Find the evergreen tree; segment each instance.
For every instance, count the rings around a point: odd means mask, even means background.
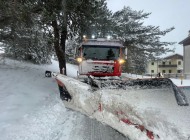
[[[1,0],[1,15],[5,15],[0,17],[1,23],[0,27],[1,29],[1,41],[7,44],[6,53],[18,59],[25,59],[34,61],[40,63],[47,62],[49,59],[51,54],[51,46],[53,45],[57,56],[59,61],[60,73],[62,68],[66,68],[65,55],[65,49],[66,39],[72,40],[74,38],[79,42],[81,41],[84,34],[88,35],[89,39],[92,34],[103,37],[107,33],[109,25],[108,18],[112,13],[107,9],[106,0],[99,0],[97,1],[91,0],[29,0],[21,1],[15,0]],[[48,58],[46,62],[43,58]],[[43,56],[39,57],[41,53]],[[44,53],[46,56],[44,57]]]
[[[50,35],[42,29],[42,27],[38,26],[40,25],[35,23],[36,15],[32,15],[31,10],[32,5],[29,3],[25,3],[21,1],[15,1],[17,0],[12,1],[8,0],[7,1],[3,0],[1,2],[1,6],[3,13],[1,18],[1,22],[0,26],[1,30],[1,42],[2,42],[6,45],[6,49],[5,50],[6,54],[17,59],[28,60],[29,60],[36,63],[46,63],[50,61],[52,51],[52,47],[48,40],[49,40]]]
[[[164,46],[172,45],[174,43],[170,42],[162,42],[160,41],[160,37],[173,30],[175,28],[170,28],[163,31],[160,30],[159,27],[151,26],[152,25],[147,26],[143,25],[143,20],[145,20],[151,14],[149,13],[145,13],[142,11],[135,11],[128,7],[124,7],[123,9],[119,11],[114,13],[112,17],[113,25],[113,34],[116,34],[118,38],[124,41],[124,47],[125,45],[128,49],[127,72],[131,72],[138,69],[140,70],[140,73],[145,72],[145,66],[146,62],[148,59],[152,59],[157,55],[158,55],[172,51],[172,50]]]
[[[34,4],[32,13],[38,13],[40,18],[39,21],[42,25],[46,25],[47,29],[52,27],[53,29],[52,33],[54,38],[54,47],[59,63],[60,72],[62,72],[62,68],[65,68],[65,74],[66,72],[66,61],[65,57],[66,41],[68,39],[72,40],[73,37],[77,38],[77,42],[81,41],[82,37],[83,34],[87,34],[92,35],[94,25],[95,25],[96,22],[98,26],[94,28],[100,28],[104,29],[103,24],[100,23],[97,18],[98,17],[100,16],[99,13],[102,12],[102,18],[104,18],[108,16],[103,16],[108,10],[106,12],[106,4],[105,0],[96,1],[92,0],[55,0],[57,1],[51,0],[47,0],[49,1],[38,1]],[[96,12],[99,11],[98,13]],[[103,20],[100,21],[102,22]]]
[[[71,47],[66,50],[66,45],[69,46],[75,46],[81,41],[84,34],[91,38],[91,34],[97,37],[104,37],[110,34],[122,40],[129,51],[127,63],[128,72],[138,68],[140,71],[144,71],[146,59],[152,59],[155,55],[159,55],[167,52],[171,50],[163,46],[171,45],[171,42],[161,42],[160,37],[173,30],[174,28],[167,29],[162,32],[159,27],[151,26],[143,26],[143,20],[147,18],[151,14],[140,11],[135,11],[126,6],[121,10],[112,14],[107,8],[106,0],[29,0],[22,1],[14,0],[1,0],[0,3],[0,23],[1,41],[7,44],[6,52],[17,58],[32,60],[38,63],[47,63],[52,55],[52,45],[56,53],[59,63],[60,72],[62,72],[62,68],[65,68],[65,75],[66,73],[66,53],[72,52]],[[70,43],[66,43],[66,40],[70,41],[73,40],[73,45]]]

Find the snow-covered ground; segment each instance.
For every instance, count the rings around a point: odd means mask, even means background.
[[[179,87],[190,87],[190,80],[188,79],[181,79],[183,80],[179,79],[170,78],[173,82],[173,83]]]
[[[89,140],[100,140],[98,139],[111,140],[119,139],[123,140],[127,138],[117,132],[111,128],[102,124],[79,113],[66,109],[62,101],[59,97],[58,93],[59,93],[55,79],[51,78],[45,78],[44,72],[47,70],[58,71],[58,65],[56,61],[53,61],[53,64],[40,66],[22,62],[6,59],[5,62],[0,61],[0,140],[80,140],[84,139]],[[67,74],[72,77],[76,77],[77,72],[77,66],[67,64],[68,69]]]
[[[70,103],[64,102],[68,107],[81,112],[111,126],[131,139],[138,140],[144,140],[148,139],[148,135],[147,130],[154,133],[154,140],[187,140],[190,136],[190,106],[179,106],[176,101],[173,90],[171,86],[161,87],[163,88],[146,89],[126,87],[128,90],[118,89],[104,89],[93,91],[89,85],[82,83],[77,80],[61,75],[56,75],[57,79],[61,81],[65,85],[72,97],[72,99]],[[189,98],[190,96],[189,90],[187,89],[186,94]],[[139,130],[140,127],[143,127],[143,131]],[[100,110],[99,108],[103,108]]]
[[[173,83],[179,87],[189,87],[190,85],[190,80],[188,79],[179,79],[181,78],[178,79],[170,78],[173,82]],[[144,78],[152,78],[149,76],[138,75],[134,74],[122,73],[122,76],[134,79],[141,78],[139,79]],[[154,78],[156,77],[151,77]]]
[[[103,125],[77,112],[66,109],[63,103],[59,98],[57,85],[55,79],[49,78],[45,78],[44,71],[47,70],[58,71],[58,67],[57,62],[53,61],[53,64],[40,66],[22,62],[6,59],[5,64],[0,62],[0,140],[80,140],[84,139],[89,140],[97,140],[101,139],[108,140],[115,140],[117,139],[122,140],[127,139],[109,127]],[[126,94],[126,91],[106,90],[101,90],[101,100],[103,105],[103,109],[105,108],[109,110],[109,105],[116,102],[120,104],[114,107],[115,111],[123,111],[127,117],[132,120],[132,122],[145,126],[148,130],[152,131],[163,140],[187,140],[190,136],[190,106],[178,106],[170,89],[148,89],[145,95],[143,90],[136,91],[134,90],[129,90]],[[82,103],[87,103],[86,112],[89,109],[92,102],[84,102],[89,97],[88,86],[74,79],[66,78],[68,85],[74,89],[76,95],[82,94]],[[145,134],[132,125],[122,125],[122,126],[119,130],[130,137],[131,139],[142,140],[148,139]],[[103,112],[92,113],[91,116],[105,123],[115,123],[117,120],[119,125],[120,121],[108,112]],[[77,67],[73,65],[67,64],[67,74],[71,77],[76,77],[77,73]],[[184,89],[189,100],[190,101],[190,89]],[[188,86],[190,86],[190,81],[183,82]],[[174,80],[175,83],[182,83],[178,80]],[[78,90],[83,88],[83,92]],[[102,115],[104,120],[101,120]],[[119,97],[123,94],[122,98]],[[77,105],[80,107],[80,103]],[[124,105],[123,103],[128,103]]]

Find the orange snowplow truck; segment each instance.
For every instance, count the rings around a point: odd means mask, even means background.
[[[83,41],[79,48],[76,49],[76,58],[79,63],[79,70],[78,72],[80,76],[84,75],[88,76],[90,75],[96,77],[115,76],[121,76],[122,68],[122,64],[124,64],[126,56],[127,56],[127,49],[124,48],[121,41],[117,40],[97,39],[89,39],[91,40],[87,40]]]

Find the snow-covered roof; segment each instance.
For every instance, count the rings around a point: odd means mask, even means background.
[[[174,59],[172,58],[178,59],[182,59],[183,61],[183,56],[177,53],[176,53],[174,54],[173,54],[163,58],[164,59]]]
[[[122,42],[118,40],[114,40],[100,39],[95,39],[91,40],[86,40],[81,44],[84,45],[92,45],[107,46],[112,46],[119,47],[123,47],[123,46]]]
[[[188,45],[190,45],[190,34],[188,37],[183,40],[179,42],[179,44]]]

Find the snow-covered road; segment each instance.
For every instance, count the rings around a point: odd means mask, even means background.
[[[77,112],[70,110],[66,109],[58,94],[58,90],[56,82],[54,79],[44,77],[44,72],[46,69],[56,71],[58,71],[58,66],[56,62],[51,65],[47,65],[41,66],[10,60],[6,60],[6,64],[0,64],[0,131],[0,140],[84,140],[115,140],[117,139],[122,140],[126,140],[127,138],[111,128],[85,116]],[[67,74],[74,77],[76,76],[76,67],[72,65],[67,65],[69,69],[68,68]]]
[[[59,93],[55,79],[49,78],[45,78],[44,71],[47,70],[58,71],[58,66],[56,61],[53,61],[53,64],[40,66],[22,62],[6,59],[5,64],[0,63],[0,136],[0,140],[84,140],[124,140],[128,139],[113,129],[77,112],[65,108],[65,106],[59,97]],[[178,106],[171,95],[165,95],[164,88],[162,92],[155,90],[148,92],[148,89],[146,96],[141,95],[140,92],[136,93],[132,91],[124,96],[123,101],[128,99],[128,107],[132,107],[128,112],[129,117],[135,117],[132,111],[136,111],[142,119],[142,123],[147,126],[162,138],[167,138],[167,140],[186,140],[190,137],[190,106],[182,107]],[[77,66],[67,64],[67,74],[71,77],[76,77],[77,73]],[[112,92],[104,90],[105,101],[113,97],[107,96]],[[184,90],[190,102],[190,88],[184,89]],[[131,135],[137,135],[136,130],[134,131],[130,131]],[[188,79],[185,83],[190,85],[190,81]],[[144,140],[143,138],[139,137],[138,140]],[[117,96],[113,96],[115,101]],[[142,102],[147,101],[147,97],[149,102]],[[130,130],[133,130],[132,126]]]

